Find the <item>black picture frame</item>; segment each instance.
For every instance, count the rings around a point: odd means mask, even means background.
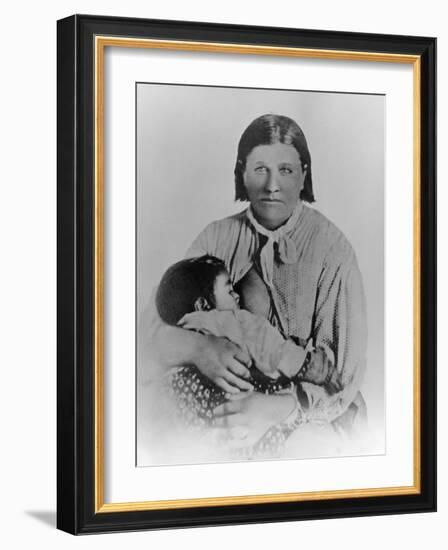
[[[58,101],[57,112],[58,246],[58,272],[57,311],[58,320],[57,433],[58,438],[57,475],[57,528],[73,534],[314,519],[436,511],[436,123],[436,38],[263,27],[78,15],[57,21],[57,83]],[[204,506],[166,509],[111,511],[98,511],[95,457],[95,415],[98,406],[95,389],[95,267],[96,263],[95,230],[97,212],[95,208],[95,62],[94,41],[97,36],[249,45],[417,56],[420,64],[420,284],[420,349],[421,363],[419,384],[420,476],[419,490],[413,493],[382,496],[365,496],[280,502]]]

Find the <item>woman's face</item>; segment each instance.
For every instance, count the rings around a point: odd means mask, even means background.
[[[300,157],[297,151],[293,146],[280,143],[266,145],[260,145],[254,148],[247,157],[245,170],[243,176],[244,184],[255,216],[261,225],[270,230],[274,230],[284,224],[291,215],[297,203],[300,199],[300,193],[303,188],[306,172],[302,167]]]

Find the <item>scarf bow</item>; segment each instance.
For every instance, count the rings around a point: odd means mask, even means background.
[[[273,284],[274,248],[276,243],[278,257],[284,264],[295,264],[298,260],[298,256],[297,247],[291,236],[292,231],[296,224],[300,215],[302,208],[301,202],[299,202],[288,220],[284,225],[273,231],[271,231],[262,226],[254,217],[251,206],[246,212],[247,218],[256,231],[267,238],[266,242],[259,252],[260,256],[260,263],[264,280],[271,288]]]

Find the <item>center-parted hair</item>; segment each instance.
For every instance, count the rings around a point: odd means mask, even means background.
[[[260,145],[269,145],[280,143],[293,146],[299,154],[303,170],[307,170],[304,182],[304,186],[299,197],[306,202],[311,203],[315,201],[312,185],[311,164],[311,158],[305,136],[298,124],[292,119],[282,115],[270,114],[266,114],[257,118],[246,128],[241,137],[239,142],[236,162],[234,171],[235,177],[235,200],[244,201],[248,200],[246,189],[244,183],[243,175],[245,170],[247,157],[254,148]]]
[[[156,295],[156,307],[161,318],[166,324],[176,325],[184,315],[195,311],[195,304],[198,298],[205,298],[212,309],[216,305],[214,293],[215,282],[218,275],[226,271],[226,267],[223,261],[213,256],[205,255],[200,257],[182,260],[169,267],[161,279]]]

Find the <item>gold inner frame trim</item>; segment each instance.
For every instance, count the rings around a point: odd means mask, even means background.
[[[96,36],[94,41],[95,71],[95,233],[94,321],[95,417],[94,433],[95,441],[95,488],[94,503],[95,513],[191,508],[196,507],[307,501],[420,494],[421,488],[421,437],[420,412],[421,402],[420,373],[421,367],[420,318],[421,220],[420,204],[421,196],[420,156],[421,152],[421,99],[420,95],[421,75],[421,59],[418,55],[390,54],[386,53],[262,46],[242,44],[127,38],[108,36]],[[183,51],[242,54],[338,60],[402,63],[413,65],[413,196],[414,200],[413,223],[413,237],[414,263],[413,267],[414,327],[414,386],[413,390],[414,458],[413,485],[409,486],[289,493],[252,495],[153,501],[110,503],[104,503],[104,53],[106,47],[143,48]]]

